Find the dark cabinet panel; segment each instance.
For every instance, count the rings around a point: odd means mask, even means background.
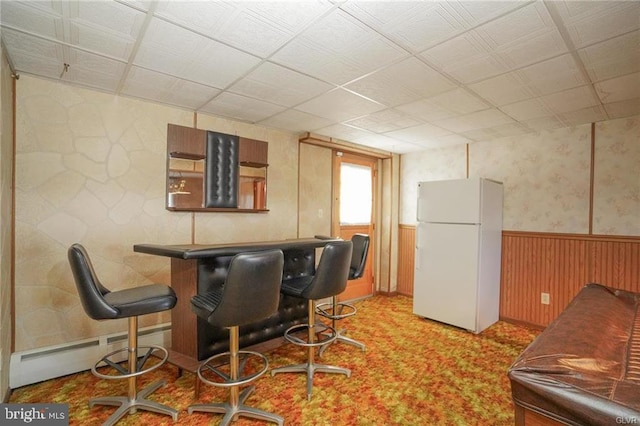
[[[252,167],[263,167],[268,165],[268,142],[241,137],[239,138],[240,148],[239,158],[240,164]]]
[[[172,124],[168,124],[167,139],[167,144],[169,151],[169,156],[174,158],[201,159],[205,158],[206,131],[204,130],[180,126]]]

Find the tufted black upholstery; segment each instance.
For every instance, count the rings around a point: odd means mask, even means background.
[[[287,329],[293,325],[304,323],[308,320],[308,312],[305,300],[280,293],[279,298],[278,309],[276,313],[262,320],[241,326],[239,339],[240,347],[245,347],[282,336]],[[215,291],[224,285],[233,256],[220,256],[200,259],[198,263],[198,283],[197,294],[204,294]],[[229,333],[222,327],[213,326],[199,316],[197,320],[198,333],[198,342],[197,346],[198,360],[203,360],[214,354],[224,352],[229,349]],[[283,283],[298,277],[312,277],[315,270],[315,247],[305,249],[289,249],[284,252]]]
[[[68,251],[68,258],[83,308],[89,317],[96,320],[114,319],[131,317],[163,311],[171,309],[175,306],[177,300],[173,288],[160,284],[151,284],[112,292],[102,285],[96,275],[88,254],[83,246],[76,243],[71,246]]]
[[[353,245],[351,241],[339,241],[326,244],[324,249],[317,269],[313,277],[301,276],[291,280],[283,281],[281,291],[287,295],[303,298],[309,300],[316,300],[334,296],[345,291],[350,268],[352,248]]]
[[[282,251],[278,250],[249,253],[242,253],[234,256],[231,260],[227,277],[224,285],[207,293],[195,295],[191,301],[193,311],[201,318],[205,319],[211,325],[218,327],[229,327],[250,324],[268,317],[276,312],[279,302],[279,294],[282,277],[284,258]]]
[[[216,208],[234,208],[238,206],[238,174],[239,152],[239,140],[238,136],[208,131],[207,130],[206,161],[205,207]]]

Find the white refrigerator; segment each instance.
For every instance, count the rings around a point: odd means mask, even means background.
[[[502,208],[503,190],[502,183],[482,178],[420,182],[418,190],[417,219],[413,304],[414,314],[474,332],[479,333],[497,321],[499,313],[502,225]]]

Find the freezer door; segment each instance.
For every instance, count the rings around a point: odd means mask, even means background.
[[[456,223],[480,223],[480,177],[470,179],[464,179],[422,182],[418,184],[418,193],[417,222]]]
[[[479,258],[478,259],[479,225],[445,224],[420,223],[417,230],[413,304],[413,312],[417,315],[476,332],[478,276]]]

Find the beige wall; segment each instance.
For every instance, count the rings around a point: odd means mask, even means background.
[[[12,193],[13,155],[13,82],[9,66],[0,43],[0,101],[1,105],[0,118],[0,401],[5,401],[9,387],[9,364],[11,352],[12,329],[11,325],[12,237],[13,198]]]
[[[504,138],[488,142],[469,144],[469,175],[486,177],[504,182],[504,230],[587,234],[589,230],[591,143],[591,124],[570,128],[558,129],[535,134]],[[640,236],[640,181],[638,173],[640,166],[640,116],[597,123],[595,137],[593,234],[598,234]],[[453,147],[448,149],[424,151],[420,153],[402,155],[402,168],[401,224],[415,224],[416,186],[419,181],[465,177],[466,155],[464,147]]]
[[[165,258],[133,253],[132,246],[136,243],[190,243],[192,239],[199,243],[295,238],[297,230],[297,136],[287,133],[203,115],[197,115],[197,127],[269,141],[268,200],[269,213],[261,214],[187,213],[166,211],[165,205],[166,130],[168,122],[191,127],[195,121],[193,112],[111,95],[26,76],[22,76],[17,86],[16,211],[16,350],[23,351],[126,330],[125,320],[96,322],[88,319],[81,307],[67,262],[66,249],[77,240],[86,246],[99,276],[106,286],[115,289],[129,287],[153,281],[168,283],[170,261]],[[169,321],[168,313],[141,317],[141,326]]]
[[[299,210],[300,214],[299,231],[301,237],[312,237],[316,235],[332,235],[331,228],[332,202],[332,151],[326,148],[305,144],[300,144],[300,178],[299,187],[300,199]]]

